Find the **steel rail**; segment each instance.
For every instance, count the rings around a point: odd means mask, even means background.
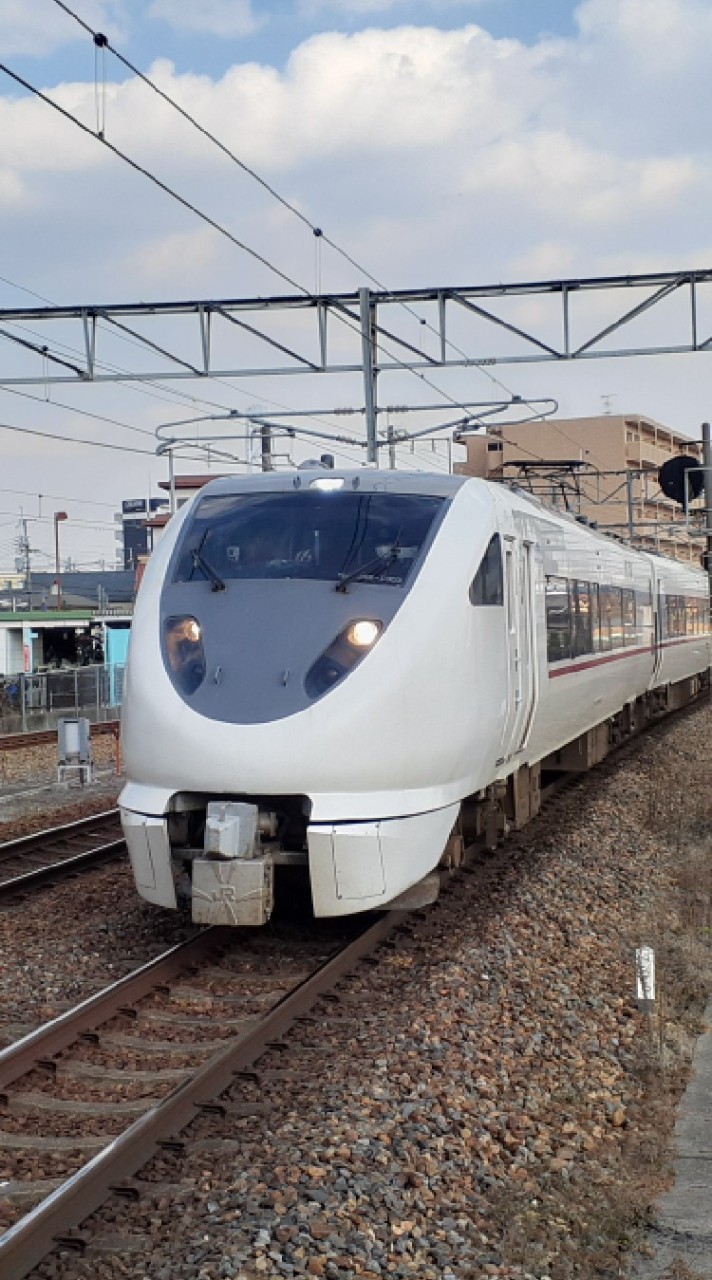
[[[110,859],[126,847],[124,838],[120,838],[90,850],[59,860],[6,880],[0,880],[0,902],[24,892],[66,877]]]
[[[193,964],[198,963],[235,935],[228,925],[208,929],[162,953],[154,959],[35,1030],[0,1052],[0,1090],[4,1090],[17,1079],[35,1068],[39,1062],[47,1063],[51,1057],[70,1045],[82,1034],[91,1031],[114,1016],[129,1001],[137,1001]]]
[[[51,729],[28,732],[19,732],[0,735],[0,751],[13,751],[51,743],[56,744],[57,740],[57,729]],[[115,736],[119,733],[119,720],[92,722],[91,727],[91,733],[96,736],[111,734]]]
[[[31,848],[38,843],[43,844],[54,839],[60,839],[80,834],[82,830],[90,831],[94,827],[113,818],[118,819],[119,812],[118,808],[112,808],[101,812],[80,818],[53,828],[47,828],[18,837],[10,841],[0,843],[0,853],[3,857],[22,852]]]
[[[235,1075],[254,1063],[273,1040],[284,1035],[324,992],[333,987],[358,961],[371,952],[404,920],[402,912],[391,912],[381,917],[284,998],[255,1027],[235,1039],[139,1119],[0,1238],[0,1271],[4,1280],[21,1280],[73,1229],[98,1208],[122,1180],[132,1176],[158,1151],[160,1145],[188,1125],[201,1107],[210,1104],[231,1084]],[[82,1244],[73,1237],[72,1245]]]

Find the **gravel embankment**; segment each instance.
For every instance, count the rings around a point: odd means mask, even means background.
[[[0,751],[0,843],[40,829],[114,807],[121,785],[121,779],[116,772],[116,747],[113,737],[97,736],[92,743],[96,772],[95,783],[81,787],[76,780],[61,785],[57,784],[57,748],[53,745],[42,745],[19,751]]]
[[[710,876],[711,811],[708,796],[710,705],[641,739],[617,765],[608,764],[557,800],[553,809],[468,875],[374,968],[364,966],[342,989],[341,1005],[321,1004],[322,1024],[300,1026],[291,1038],[289,1055],[273,1053],[260,1064],[259,1096],[270,1104],[265,1116],[199,1121],[208,1143],[197,1153],[155,1161],[146,1174],[159,1184],[155,1198],[138,1210],[113,1203],[101,1216],[107,1231],[145,1234],[138,1255],[123,1245],[83,1260],[74,1254],[42,1264],[35,1275],[70,1280],[139,1276],[154,1280],[318,1276],[334,1280],[365,1278],[560,1280],[625,1276],[625,1253],[668,1171],[667,1140],[700,1012],[712,983]],[[72,938],[66,936],[67,903],[55,892],[1,920],[9,972],[53,997],[99,981],[111,966],[142,953],[154,923],[163,947],[178,924],[136,902],[130,887],[108,872],[104,898],[98,881],[87,898],[68,890],[82,911]],[[644,942],[656,947],[664,1015],[649,1022],[634,1005],[634,948]],[[0,1007],[4,1019],[22,1015],[9,976]],[[239,1083],[230,1096],[239,1101],[256,1086]]]

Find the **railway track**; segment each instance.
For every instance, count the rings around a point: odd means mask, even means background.
[[[315,970],[292,944],[275,970],[260,962],[260,948],[269,946],[266,934],[256,939],[244,965],[245,935],[228,930],[209,930],[0,1053],[0,1101],[6,1116],[0,1120],[0,1146],[11,1158],[0,1172],[0,1230],[8,1228],[0,1243],[0,1273],[4,1280],[20,1280],[54,1249],[86,1251],[91,1257],[112,1248],[104,1214],[96,1236],[80,1226],[94,1210],[115,1194],[118,1220],[132,1211],[120,1208],[132,1199],[141,1200],[140,1215],[149,1197],[172,1194],[165,1170],[175,1171],[185,1153],[199,1151],[199,1140],[191,1136],[191,1125],[227,1123],[233,1151],[242,1142],[242,1128],[267,1108],[259,1081],[276,1076],[290,1078],[287,1030],[354,965],[368,956],[394,927],[404,927],[403,915],[392,913],[329,959],[322,956]],[[317,1070],[323,1071],[323,1045],[318,1033],[309,1047],[319,1053]],[[139,1183],[133,1176],[148,1163],[152,1166]],[[318,1032],[329,1017],[314,1019]],[[120,1125],[127,1115],[134,1117],[126,1130]]]
[[[125,846],[121,833],[118,809],[113,809],[96,815],[0,844],[0,902],[68,876],[118,856]]]
[[[56,744],[57,740],[57,728],[51,730],[31,732],[21,732],[6,734],[0,734],[0,752],[9,751],[17,751],[36,746]],[[119,736],[119,720],[106,721],[92,722],[91,727],[91,733],[93,737],[105,735]]]
[[[186,1131],[202,1110],[244,1117],[264,1111],[264,1104],[246,1082],[244,1100],[221,1101],[220,1096],[266,1053],[288,1046],[281,1038],[313,1005],[404,922],[402,913],[387,913],[341,939],[336,951],[311,937],[284,950],[270,957],[270,939],[257,939],[248,950],[243,938],[228,928],[206,930],[0,1052],[1,1147],[5,1153],[5,1167],[0,1174],[0,1272],[5,1280],[20,1280],[55,1248],[85,1249],[89,1240],[75,1229],[113,1193],[135,1196],[135,1188],[125,1182],[166,1146],[191,1141]]]

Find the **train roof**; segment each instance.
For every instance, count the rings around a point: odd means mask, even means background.
[[[295,470],[218,477],[200,489],[200,495],[226,495],[256,492],[284,492],[335,487],[362,492],[387,492],[453,498],[466,484],[482,488],[497,496],[494,501],[513,499],[535,510],[540,517],[562,528],[570,527],[611,547],[615,547],[632,555],[651,558],[659,567],[665,566],[700,574],[702,570],[697,566],[633,546],[623,539],[602,531],[586,520],[547,504],[527,490],[515,484],[504,484],[462,474],[453,475],[434,472],[385,470],[369,467],[338,469],[316,465],[312,467],[303,465]]]
[[[374,468],[340,469],[313,467],[287,471],[276,471],[219,478],[205,486],[199,494],[224,495],[268,490],[274,492],[337,487],[339,480],[343,489],[356,489],[363,492],[384,492],[453,497],[472,477],[427,472],[379,470]]]

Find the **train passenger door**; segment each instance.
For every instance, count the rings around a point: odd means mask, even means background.
[[[534,635],[532,575],[532,543],[504,535],[504,554],[505,600],[507,641],[508,689],[507,711],[502,745],[504,756],[508,758],[524,748],[528,737],[534,711],[536,694],[536,668],[533,639]]]
[[[654,577],[651,583],[650,594],[652,609],[652,624],[653,628],[652,643],[654,654],[653,672],[650,686],[654,688],[658,682],[663,653],[663,635],[665,612],[665,602],[661,584]]]

